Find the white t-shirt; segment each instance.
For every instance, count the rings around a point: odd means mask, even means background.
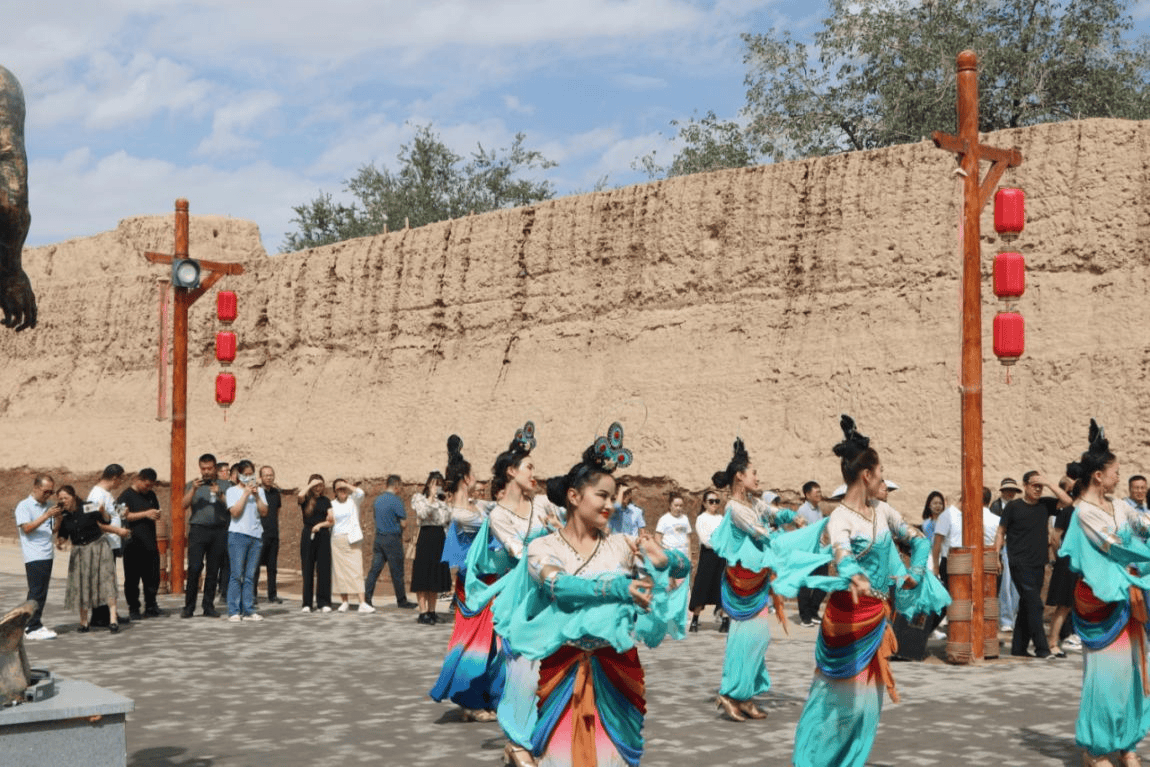
[[[341,502],[337,499],[331,502],[334,525],[332,529],[332,535],[348,535],[354,530],[360,530],[359,513],[359,505],[365,495],[364,491],[357,486],[349,495],[346,501]]]
[[[943,536],[940,557],[946,558],[951,547],[962,548],[962,511],[953,505],[949,505],[938,517],[934,530],[934,536]]]
[[[689,518],[684,514],[677,517],[668,512],[659,519],[656,529],[663,537],[664,548],[677,550],[689,557],[689,536],[691,529]]]
[[[225,495],[225,502],[229,510],[229,533],[234,532],[256,538],[262,538],[263,528],[255,494],[249,495],[245,503],[243,511],[239,517],[231,516],[230,508],[240,500],[244,492],[244,486],[236,484],[227,488]],[[261,487],[257,489],[260,500],[266,504],[265,490]]]
[[[805,520],[808,525],[818,524],[822,520],[823,516],[819,507],[812,505],[809,501],[805,501],[797,510],[797,515]]]
[[[709,548],[713,548],[710,542],[713,534],[724,519],[722,514],[701,513],[696,517],[695,530],[700,540],[700,544]]]
[[[109,491],[99,485],[94,485],[90,491],[86,501],[103,506],[110,516],[110,524],[118,527],[122,526],[121,518],[116,508],[115,499]],[[114,533],[109,532],[105,534],[109,544],[113,550],[119,550],[121,546],[120,536]]]

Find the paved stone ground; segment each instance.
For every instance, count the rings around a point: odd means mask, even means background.
[[[496,724],[461,723],[453,707],[430,700],[425,693],[436,679],[451,625],[416,625],[413,613],[384,605],[376,614],[299,614],[297,602],[263,606],[264,622],[235,624],[201,617],[185,620],[178,618],[179,598],[160,597],[172,616],[133,623],[114,636],[103,630],[77,634],[78,619],[63,611],[63,579],[54,579],[45,622],[61,634],[56,640],[27,643],[31,662],[62,677],[83,679],[132,698],[136,706],[126,725],[130,767],[223,767],[367,764],[406,765],[498,765],[504,741]],[[903,703],[886,705],[870,765],[1077,765],[1081,760],[1072,740],[1081,678],[1081,655],[1062,661],[1007,659],[972,667],[952,667],[937,661],[893,664]],[[771,714],[767,720],[737,724],[720,719],[711,701],[721,672],[724,640],[707,621],[701,633],[641,653],[648,678],[645,767],[712,765],[787,765],[812,670],[815,630],[792,625],[789,639],[776,625],[768,663],[775,687],[761,701]],[[24,599],[23,571],[0,566],[0,605],[7,609]]]

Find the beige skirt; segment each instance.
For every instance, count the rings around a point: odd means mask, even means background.
[[[362,593],[364,589],[364,578],[362,552],[362,540],[352,544],[348,544],[348,536],[344,534],[332,534],[331,539],[332,577],[332,586],[331,590],[333,594],[355,594]]]
[[[107,604],[116,597],[118,590],[114,556],[106,537],[102,535],[96,540],[83,546],[73,546],[70,554],[68,576],[65,599],[65,610],[87,609]]]

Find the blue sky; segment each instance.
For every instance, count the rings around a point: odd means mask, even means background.
[[[476,147],[506,148],[517,131],[527,133],[527,144],[560,164],[546,174],[561,196],[590,190],[604,176],[611,187],[647,180],[631,168],[634,159],[655,149],[664,161],[673,154],[671,121],[713,109],[720,117],[735,117],[744,100],[741,33],[782,27],[801,40],[820,28],[826,3],[779,0],[331,0],[315,3],[234,0],[40,0],[6,7],[2,63],[22,81],[27,101],[32,225],[27,245],[47,244],[112,229],[126,216],[170,213],[177,196],[190,199],[192,213],[228,215],[257,222],[269,253],[279,252],[294,206],[314,198],[321,189],[346,200],[342,183],[368,161],[394,168],[395,156],[416,125],[430,122],[454,152],[467,157]],[[1132,4],[1139,32],[1150,32],[1150,0]]]

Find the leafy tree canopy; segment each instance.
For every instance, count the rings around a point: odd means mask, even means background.
[[[829,15],[810,48],[785,33],[744,34],[747,100],[738,121],[718,121],[713,114],[677,126],[685,147],[667,167],[639,160],[651,174],[697,171],[739,166],[746,150],[754,161],[779,160],[888,146],[921,140],[935,130],[955,132],[956,54],[971,48],[979,57],[980,131],[1091,117],[1150,119],[1150,46],[1145,37],[1133,41],[1123,38],[1133,26],[1128,0],[829,0]],[[721,163],[696,162],[704,157]]]
[[[309,203],[292,207],[295,215],[291,220],[299,229],[285,237],[284,250],[296,251],[357,237],[369,236],[383,232],[386,226],[402,227],[405,221],[412,227],[502,208],[526,205],[553,197],[555,192],[550,181],[533,181],[519,176],[527,169],[545,170],[557,166],[539,152],[525,147],[525,134],[518,133],[509,149],[487,151],[479,144],[469,161],[451,151],[429,125],[418,126],[411,142],[402,146],[397,156],[397,171],[377,167],[373,162],[363,166],[345,184],[345,189],[357,199],[349,205],[333,201],[331,194],[322,192]]]

